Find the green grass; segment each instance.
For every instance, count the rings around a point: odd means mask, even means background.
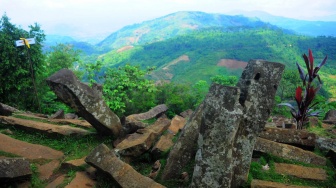
[[[94,135],[78,136],[63,136],[59,135],[50,137],[44,134],[39,133],[35,132],[27,132],[11,127],[10,129],[13,133],[12,135],[8,135],[16,139],[34,144],[38,144],[46,146],[63,152],[67,160],[78,159],[84,157],[99,144],[104,143],[107,145],[112,145],[113,141],[113,137],[109,136]]]
[[[304,163],[287,160],[267,154],[264,154],[258,162],[251,162],[249,174],[248,183],[243,187],[249,187],[250,183],[251,183],[252,179],[257,179],[261,180],[277,182],[281,183],[285,183],[293,185],[320,187],[327,188],[335,186],[336,180],[332,177],[335,177],[335,172],[330,161],[328,161],[326,166],[320,166]],[[318,167],[326,170],[328,177],[327,181],[308,180],[302,179],[287,175],[277,174],[275,171],[274,163],[283,163],[294,164],[309,167]],[[267,162],[271,168],[268,171],[262,170],[262,165],[265,165]]]

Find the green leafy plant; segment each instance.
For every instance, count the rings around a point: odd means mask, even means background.
[[[290,103],[285,103],[277,104],[281,106],[286,106],[290,108],[291,114],[295,119],[297,123],[297,129],[302,129],[304,125],[308,122],[308,118],[312,116],[318,116],[320,111],[313,111],[313,107],[317,105],[319,102],[312,103],[318,91],[321,87],[322,83],[318,72],[322,66],[326,63],[327,55],[319,65],[314,68],[314,60],[313,55],[311,50],[309,48],[309,57],[305,54],[302,54],[307,68],[307,72],[305,75],[303,68],[297,63],[296,63],[301,79],[303,83],[303,86],[297,86],[295,94],[295,100],[298,108],[293,107]],[[318,83],[316,86],[314,83],[314,78],[318,78]]]

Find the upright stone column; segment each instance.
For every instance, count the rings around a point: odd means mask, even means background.
[[[270,62],[259,60],[251,60],[245,68],[237,85],[241,90],[241,95],[239,100],[244,109],[244,119],[241,123],[238,130],[237,135],[234,141],[234,151],[233,155],[234,159],[234,175],[232,181],[232,187],[238,187],[246,183],[252,156],[253,150],[258,134],[263,130],[273,107],[275,94],[280,81],[285,67],[283,64]]]
[[[235,87],[227,87],[217,84],[213,84],[210,89],[208,94],[204,102],[204,107],[198,140],[198,150],[195,159],[196,165],[195,165],[191,187],[230,187],[232,175],[233,175],[233,152],[234,140],[243,115],[242,107],[239,102],[240,90]]]
[[[238,187],[242,185],[246,182],[254,146],[258,133],[263,129],[272,109],[275,94],[285,65],[259,60],[252,60],[245,69],[236,87],[228,87],[217,85],[212,86],[204,102],[204,107],[198,140],[199,149],[195,158],[196,164],[194,170],[191,187]]]

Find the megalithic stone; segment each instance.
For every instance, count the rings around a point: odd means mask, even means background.
[[[262,131],[269,116],[272,108],[275,94],[284,69],[284,65],[260,60],[251,60],[243,72],[237,87],[227,87],[214,84],[210,89],[205,101],[203,102],[204,106],[200,128],[200,133],[198,139],[198,144],[199,148],[196,155],[194,172],[191,187],[240,187],[246,182],[254,146],[258,133]]]
[[[245,68],[237,85],[241,89],[241,94],[239,101],[244,109],[244,118],[241,122],[234,141],[234,151],[233,155],[234,161],[234,175],[231,183],[231,187],[238,187],[244,184],[247,180],[250,165],[254,146],[258,135],[264,128],[267,120],[270,114],[274,104],[274,98],[285,67],[283,64],[258,60],[250,60],[246,68]]]
[[[201,119],[203,110],[203,104],[201,104],[193,113],[190,117],[182,131],[178,139],[171,150],[168,157],[167,162],[163,171],[161,179],[165,180],[174,179],[178,179],[183,171],[183,168],[194,158],[197,151],[197,140],[199,133],[199,128],[201,123]]]
[[[230,187],[233,171],[233,166],[234,140],[240,123],[243,119],[243,109],[239,102],[240,93],[240,89],[236,87],[230,87],[217,84],[213,84],[210,89],[203,103],[204,104],[203,113],[198,140],[198,146],[199,148],[196,154],[195,163],[191,187]]]
[[[122,130],[121,122],[117,115],[112,112],[103,99],[100,91],[93,89],[87,85],[79,81],[77,77],[73,73],[73,72],[67,69],[61,69],[46,80],[49,86],[55,93],[59,99],[72,108],[82,117],[86,120],[96,129],[98,133],[102,134],[107,135],[113,134],[115,137],[119,137]]]

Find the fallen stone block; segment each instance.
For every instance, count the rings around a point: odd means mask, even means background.
[[[133,169],[131,166],[117,158],[113,151],[109,149],[106,145],[102,144],[94,149],[87,157],[85,161],[90,165],[111,175],[114,180],[122,187],[145,188],[143,187],[150,188],[162,188],[164,187],[148,177],[142,175]]]
[[[105,102],[102,97],[101,92],[94,88],[97,88],[95,87],[92,88],[85,84],[79,81],[77,77],[73,73],[73,72],[67,69],[62,69],[46,79],[48,86],[54,91],[58,98],[64,102],[67,105],[74,109],[79,115],[85,119],[96,129],[98,133],[106,135],[112,134],[116,137],[119,137],[122,131],[122,128],[120,120],[110,109]]]
[[[172,119],[171,124],[168,128],[168,130],[172,132],[174,135],[178,133],[179,131],[183,129],[186,123],[186,120],[182,117],[177,115]]]
[[[64,111],[62,110],[58,110],[57,112],[50,116],[50,119],[65,119],[64,115]]]
[[[313,188],[311,187],[303,186],[299,186],[287,184],[279,183],[275,182],[265,181],[261,180],[253,179],[251,183],[251,188]]]
[[[78,172],[76,172],[75,177],[65,188],[80,188],[91,187],[95,187],[96,183],[96,181],[92,179],[91,178],[86,172],[80,171]]]
[[[4,151],[5,152],[10,153],[21,156],[28,159],[60,159],[64,157],[64,154],[60,151],[55,150],[51,148],[44,146],[25,142],[15,139],[3,134],[0,134],[0,143],[7,143],[5,144],[0,144],[0,151]]]
[[[168,108],[165,104],[161,104],[161,105],[156,106],[147,112],[143,113],[130,115],[126,117],[126,122],[130,122],[146,120],[151,119],[167,111],[168,109]]]
[[[281,163],[275,163],[275,172],[279,174],[291,175],[292,176],[303,179],[316,180],[323,181],[327,180],[327,176],[328,177],[325,170],[320,168],[318,168],[306,167],[297,165]]]
[[[159,140],[152,149],[151,154],[152,152],[155,156],[159,156],[162,152],[165,152],[169,150],[174,144],[172,140],[174,136],[174,135],[170,133],[168,133],[166,134],[161,136]]]
[[[10,116],[15,112],[17,112],[20,111],[15,108],[2,103],[0,103],[0,115],[5,116]]]
[[[283,158],[291,160],[295,160],[301,162],[318,165],[326,165],[326,159],[323,157],[317,155],[312,152],[303,150],[303,149],[285,144],[278,143],[276,142],[261,138],[258,138],[254,148],[255,151],[264,152],[262,153],[267,153]]]
[[[287,144],[302,145],[302,146],[315,147],[315,145],[316,135],[305,130],[293,130],[289,129],[275,128],[265,127],[263,131],[259,134],[259,137],[273,141]]]
[[[131,134],[125,139],[117,145],[115,149],[120,155],[125,156],[135,157],[140,155],[146,151],[148,151],[153,145],[156,139],[167,129],[170,124],[170,120],[166,118],[160,118],[153,124],[149,126],[144,129],[140,129],[135,133]]]
[[[330,150],[336,150],[336,139],[326,138],[324,138],[320,137],[316,139],[316,144],[315,146],[322,151],[326,153]]]
[[[3,182],[15,181],[29,178],[32,174],[29,161],[23,158],[3,158],[1,159],[0,160],[0,183]]]
[[[18,128],[30,131],[36,131],[47,134],[55,134],[67,136],[74,135],[79,135],[83,136],[84,135],[93,134],[93,133],[83,129],[69,126],[67,125],[58,125],[46,123],[30,120],[23,119],[12,117],[0,116],[0,122],[4,124],[11,125]]]

